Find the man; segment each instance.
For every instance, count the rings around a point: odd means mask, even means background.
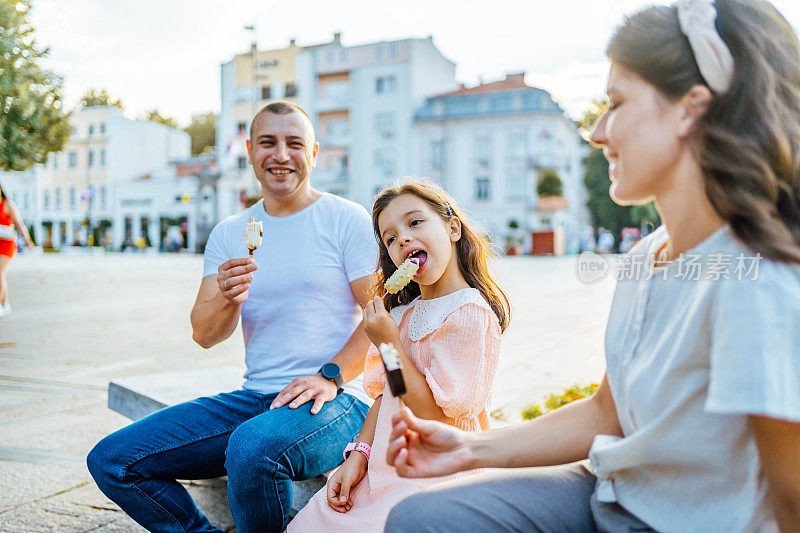
[[[314,190],[308,182],[318,151],[311,122],[303,110],[291,103],[277,102],[265,106],[253,120],[247,146],[250,162],[263,190],[263,200],[216,225],[206,245],[204,275],[191,316],[194,340],[206,349],[230,337],[241,317],[245,343],[245,389],[195,400],[159,411],[103,439],[88,456],[89,469],[103,492],[145,528],[157,531],[217,531],[197,508],[187,491],[173,479],[196,479],[228,475],[229,506],[240,533],[284,530],[293,499],[291,480],[313,477],[340,464],[344,447],[359,433],[370,401],[361,388],[360,376],[369,342],[359,322],[361,307],[367,302],[377,262],[377,244],[372,233],[370,216],[360,205]],[[250,260],[243,239],[245,224],[250,217],[263,223],[263,242]]]

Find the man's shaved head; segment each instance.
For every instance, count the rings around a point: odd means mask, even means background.
[[[313,125],[311,119],[303,109],[296,104],[286,101],[276,101],[268,104],[261,108],[251,121],[249,133],[251,143],[253,140],[253,135],[254,125],[264,114],[285,115],[292,113],[297,113],[303,116],[307,122],[312,134],[312,142],[314,141],[315,137]]]

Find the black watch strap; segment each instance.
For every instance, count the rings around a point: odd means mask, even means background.
[[[327,363],[322,366],[318,372],[326,379],[333,382],[337,388],[337,394],[343,393],[343,379],[341,373],[340,367],[334,363]]]

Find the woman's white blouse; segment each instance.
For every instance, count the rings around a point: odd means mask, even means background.
[[[748,426],[747,415],[761,415],[800,422],[800,268],[761,259],[738,243],[726,225],[701,244],[666,267],[652,269],[652,256],[668,237],[663,225],[623,257],[606,333],[607,372],[624,438],[600,435],[593,444],[589,458],[599,478],[597,497],[602,501],[616,501],[658,531],[776,531],[754,440]]]

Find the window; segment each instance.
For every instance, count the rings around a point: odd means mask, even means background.
[[[62,189],[60,188],[56,188],[55,191],[55,208],[57,209],[61,209],[62,207]]]
[[[376,131],[384,137],[389,138],[393,137],[395,128],[394,121],[394,115],[391,113],[381,113],[376,115],[375,123]]]
[[[348,135],[349,131],[348,118],[335,118],[327,121],[326,128],[327,141],[334,141],[340,140]]]
[[[29,209],[29,205],[30,197],[29,191],[25,191],[24,196],[24,209],[27,210]]]
[[[487,177],[477,177],[475,183],[475,198],[478,200],[489,200],[491,196],[491,188],[490,179]]]
[[[441,169],[444,167],[445,155],[445,148],[444,141],[439,140],[431,141],[430,150],[430,166],[436,169]]]
[[[99,190],[100,209],[105,209],[106,207],[106,190],[105,185],[100,185]]]
[[[476,162],[482,165],[487,166],[491,164],[491,155],[492,151],[491,140],[491,136],[483,134],[479,134],[474,139],[474,148],[473,150]]]
[[[50,194],[48,190],[44,190],[43,197],[43,210],[48,210],[50,207]]]
[[[69,188],[69,204],[70,208],[74,208],[76,205],[76,190],[74,186],[73,186]]]
[[[325,84],[323,89],[324,91],[324,98],[328,98],[337,101],[343,101],[347,99],[349,95],[349,81],[337,81],[335,82],[330,82]]]
[[[506,195],[508,200],[525,200],[525,176],[523,172],[519,171],[511,171],[507,174],[506,189]]]
[[[94,135],[94,125],[92,124],[91,123],[88,127],[88,136],[90,137]]]
[[[77,135],[77,127],[73,126],[71,128],[71,136],[73,136]]]
[[[100,151],[100,166],[105,168],[106,164],[106,151],[103,147]]]
[[[295,84],[293,83],[287,83],[285,87],[285,97],[289,98],[290,97],[296,97],[297,95],[297,88]]]
[[[524,159],[526,155],[526,136],[524,130],[515,130],[508,133],[508,143],[507,147],[508,153],[508,159],[516,161],[519,161]]]
[[[78,153],[75,151],[70,151],[68,154],[68,166],[69,168],[73,168],[77,167],[78,163]]]
[[[385,174],[387,175],[391,175],[395,173],[395,159],[393,153],[385,149],[375,151],[375,166]]]
[[[247,158],[244,156],[239,156],[237,160],[237,165],[238,169],[243,169],[247,168]]]
[[[94,166],[94,163],[95,155],[93,150],[89,150],[88,153],[88,166],[90,167]]]
[[[394,93],[396,89],[396,76],[384,76],[376,78],[376,94],[385,94]]]
[[[267,85],[261,87],[261,99],[263,100],[267,100],[271,99],[271,86]]]
[[[105,122],[101,122],[99,128],[99,132],[102,136],[103,135],[106,133],[106,124]]]
[[[58,166],[59,153],[54,153],[52,156],[52,168],[57,170]]]

